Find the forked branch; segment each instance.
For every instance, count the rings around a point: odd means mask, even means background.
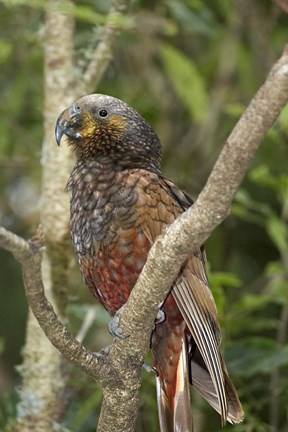
[[[41,251],[43,240],[39,234],[30,243],[0,228],[0,245],[14,254],[21,263],[26,292],[29,303],[42,328],[51,341],[67,359],[79,366],[90,376],[101,381],[104,388],[104,400],[98,427],[99,432],[133,431],[135,426],[139,395],[141,365],[148,349],[151,331],[157,310],[157,306],[167,295],[182,264],[193,251],[201,246],[211,233],[228,215],[233,198],[244,176],[247,171],[264,136],[276,120],[288,100],[288,45],[281,56],[273,67],[265,83],[260,89],[228,138],[204,188],[193,206],[177,219],[155,243],[151,250],[146,264],[131,294],[126,308],[121,319],[121,327],[130,337],[124,340],[114,340],[109,354],[99,359],[81,345],[59,321],[51,306],[45,297],[41,277]]]

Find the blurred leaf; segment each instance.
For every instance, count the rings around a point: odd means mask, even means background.
[[[14,421],[16,418],[16,408],[17,404],[19,401],[19,395],[15,388],[13,390],[4,394],[0,404],[0,430],[4,432],[11,432],[15,431],[15,426]]]
[[[270,217],[267,222],[267,230],[268,234],[275,245],[276,245],[280,252],[283,252],[287,250],[288,246],[287,247],[288,233],[288,228],[286,223],[276,216],[272,217]]]
[[[243,189],[239,189],[236,194],[235,197],[235,201],[242,204],[246,207],[250,207],[252,201],[248,191]]]
[[[243,189],[239,189],[236,194],[235,199],[236,202],[243,205],[246,209],[252,210],[265,216],[269,216],[272,212],[271,208],[265,203],[260,202],[253,199],[250,195],[248,191]]]
[[[77,410],[74,414],[71,424],[69,424],[69,432],[76,432],[80,431],[87,420],[95,410],[95,408],[98,408],[101,403],[102,397],[102,389],[100,384],[97,384],[94,390],[92,395],[81,401],[81,404],[79,404]]]
[[[207,113],[207,108],[208,100],[203,77],[192,60],[185,56],[182,52],[168,44],[162,45],[162,54],[164,62],[164,66],[173,84],[178,95],[185,105],[196,122],[201,123],[205,120]]]
[[[272,370],[288,364],[288,346],[279,347],[274,340],[264,338],[251,338],[244,342],[233,343],[228,345],[225,356],[229,364],[229,370],[233,375],[238,376],[248,377],[258,373],[271,373]]]
[[[54,4],[52,7],[60,13],[70,15],[81,21],[86,22],[92,24],[105,24],[107,21],[107,17],[105,14],[101,14],[95,11],[95,7],[85,4],[76,5],[66,0],[62,0]],[[23,5],[32,7],[33,8],[46,10],[50,7],[48,0],[1,0],[7,7],[14,7]],[[113,17],[109,17],[111,23],[113,19],[113,24],[123,26],[128,28],[132,26],[131,18],[126,17],[120,13],[114,13]]]
[[[246,312],[251,311],[249,312],[263,309],[270,301],[271,303],[271,297],[268,295],[257,295],[246,293],[243,297],[241,302],[239,303],[238,307]]]
[[[278,121],[283,129],[285,130],[288,135],[288,104],[286,104],[286,105],[282,110],[278,119]]]
[[[240,287],[242,282],[237,275],[231,273],[225,272],[208,272],[208,278],[210,285],[217,307],[220,318],[224,313],[226,305],[226,296],[223,287],[234,287],[232,288]]]
[[[288,303],[288,285],[287,276],[283,274],[283,276],[272,280],[270,286],[270,291],[274,301],[281,304],[285,304]]]
[[[226,113],[233,118],[240,118],[240,117],[243,113],[246,107],[243,104],[239,103],[226,103],[224,107],[224,112]]]
[[[0,337],[0,354],[2,354],[5,350],[5,342],[3,337]]]
[[[258,184],[263,186],[267,186],[273,189],[280,185],[280,181],[276,178],[271,175],[270,168],[266,165],[262,164],[252,169],[248,175],[249,179],[254,182]]]
[[[177,0],[169,0],[167,5],[171,12],[172,16],[186,29],[184,30],[199,34],[210,35],[215,32],[214,28],[211,24],[212,19],[212,15],[208,8],[204,7],[202,2],[196,1],[194,0],[192,6],[194,7],[195,11],[188,7],[188,6],[185,2]]]
[[[240,205],[236,203],[232,204],[231,213],[234,216],[246,221],[252,224],[260,225],[264,225],[265,223],[262,216],[260,216],[252,212],[250,209],[246,208],[242,205]]]
[[[266,216],[270,215],[272,212],[271,208],[265,203],[260,202],[253,200],[248,191],[244,190],[245,189],[240,189],[236,194],[234,202],[232,205],[232,214],[237,217],[247,221],[248,222],[253,223],[257,225],[265,225]]]
[[[265,222],[263,219],[263,217],[256,214],[254,214],[244,207],[240,205],[236,204],[232,205],[231,213],[232,215],[252,224],[258,225],[260,226],[265,224]]]
[[[281,202],[283,205],[283,217],[285,217],[288,221],[288,175],[282,175],[280,178],[281,183],[280,184],[280,190]]]
[[[268,263],[265,270],[265,275],[270,276],[281,276],[286,270],[282,262],[280,261],[272,261]]]
[[[211,285],[216,285],[232,287],[237,288],[241,286],[242,282],[239,277],[235,274],[226,272],[214,272],[210,274],[209,275],[209,279],[211,283]]]
[[[0,39],[0,64],[4,63],[8,60],[12,53],[12,44],[9,42],[3,40],[1,41]]]

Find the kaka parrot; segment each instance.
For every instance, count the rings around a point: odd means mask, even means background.
[[[92,94],[81,98],[60,114],[56,126],[56,140],[59,146],[63,134],[67,137],[68,144],[72,146],[77,160],[67,184],[67,189],[71,194],[71,217],[70,221],[72,238],[83,276],[87,286],[112,316],[125,304],[147,259],[148,252],[159,234],[193,203],[190,197],[164,176],[160,170],[162,151],[159,138],[143,117],[121,100],[103,94]],[[238,424],[243,418],[243,411],[235,389],[230,379],[220,350],[221,334],[216,307],[208,282],[205,267],[205,255],[202,247],[186,261],[161,308],[165,315],[165,320],[157,323],[151,337],[151,346],[156,372],[157,398],[161,432],[188,432],[193,430],[189,388],[189,381],[221,416],[223,426],[227,421]]]

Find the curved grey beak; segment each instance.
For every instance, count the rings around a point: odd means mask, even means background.
[[[65,110],[59,115],[59,116],[56,123],[55,130],[55,136],[57,144],[60,145],[61,139],[64,134],[68,137],[73,141],[81,139],[82,137],[81,133],[77,130],[79,130],[79,118],[77,118],[75,114],[73,114],[72,110],[73,109],[69,108]]]
[[[55,136],[58,146],[60,146],[61,139],[66,130],[67,126],[67,121],[61,121],[64,113],[63,111],[59,116],[56,123],[55,130]]]

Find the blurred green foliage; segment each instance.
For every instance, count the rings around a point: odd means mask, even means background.
[[[119,97],[138,109],[157,131],[164,147],[163,172],[194,197],[200,191],[226,138],[287,42],[288,17],[270,0],[218,0],[165,0],[154,2],[150,0],[134,0],[131,4],[129,16],[122,20],[124,29],[113,60],[98,91]],[[244,424],[233,426],[233,431],[274,432],[287,430],[288,382],[288,347],[287,338],[288,316],[288,106],[264,141],[250,171],[237,194],[229,217],[207,242],[207,250],[211,285],[217,302],[223,331],[225,357],[246,412]],[[1,89],[0,122],[0,179],[1,197],[0,208],[1,224],[28,238],[37,227],[41,177],[41,156],[43,93],[43,45],[45,1],[6,0],[0,4],[1,39],[0,44]],[[9,254],[0,251],[1,259],[0,322],[0,430],[15,414],[19,380],[15,366],[21,362],[21,348],[23,344],[27,309],[18,265]],[[62,431],[89,432],[94,430],[101,401],[101,389],[72,367],[68,367],[67,411]],[[101,0],[81,0],[69,11],[63,1],[61,8],[77,17],[75,74],[81,74],[97,43],[109,4]],[[74,334],[79,330],[89,304],[96,305],[80,278],[77,266],[74,262],[71,267],[71,281],[68,312],[70,319],[69,325]],[[158,431],[153,375],[144,372],[138,432]],[[84,343],[95,351],[108,344],[110,340],[106,327],[109,315],[97,306],[96,319]],[[220,431],[220,417],[194,394],[193,401],[198,431]],[[232,430],[228,424],[225,430]]]

